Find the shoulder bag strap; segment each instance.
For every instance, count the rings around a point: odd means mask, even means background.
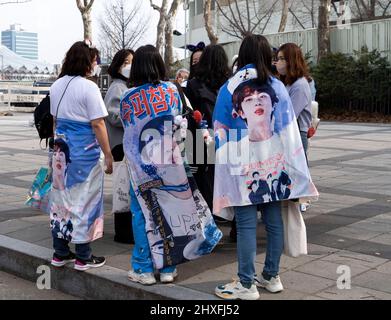
[[[59,107],[65,94],[65,92],[66,92],[71,81],[75,79],[78,76],[76,76],[72,78],[68,83],[63,93],[57,106],[56,115],[56,120],[58,116]]]

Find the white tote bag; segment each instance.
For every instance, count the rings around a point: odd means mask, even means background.
[[[130,177],[128,169],[126,160],[125,159],[122,161],[113,163],[113,187],[112,185],[113,192],[112,213],[126,212],[130,210],[130,196],[129,192],[130,188]]]
[[[300,211],[300,202],[287,201],[283,201],[282,208],[282,215],[284,227],[284,253],[288,256],[292,257],[296,257],[307,254],[307,241],[306,228],[302,214]]]

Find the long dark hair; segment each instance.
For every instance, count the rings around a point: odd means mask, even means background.
[[[243,40],[239,51],[238,64],[238,70],[249,64],[254,64],[257,71],[257,81],[259,84],[263,84],[267,82],[272,74],[271,70],[272,60],[272,50],[270,45],[268,41],[264,36],[260,35],[247,35]]]
[[[228,58],[222,46],[218,45],[208,45],[204,50],[200,58],[200,60],[195,71],[195,77],[205,83],[209,87],[214,90],[217,90],[227,81],[231,74],[231,71],[228,65]]]
[[[136,50],[133,59],[129,82],[130,87],[137,86],[135,87],[141,86],[148,83],[157,84],[161,81],[167,80],[166,74],[166,70],[164,62],[158,50],[154,46],[150,45],[145,45]]]
[[[59,77],[60,78],[66,75],[71,76],[80,76],[84,77],[93,71],[91,69],[94,58],[99,59],[99,51],[95,48],[90,48],[84,41],[80,41],[73,44],[66,54]]]
[[[134,51],[130,49],[121,49],[115,54],[111,63],[108,69],[108,74],[114,79],[120,79],[125,81],[129,80],[121,74],[120,71],[121,66],[123,65],[125,60],[130,54],[134,56]]]

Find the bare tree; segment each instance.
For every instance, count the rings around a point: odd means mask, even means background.
[[[390,14],[391,5],[391,1],[387,0],[353,0],[350,5],[353,16],[353,18],[363,21],[368,19],[372,19],[379,16],[384,17]]]
[[[216,4],[220,13],[229,25],[222,27],[222,31],[234,37],[241,38],[256,31],[263,32],[267,26],[274,11],[275,7],[279,0],[275,0],[263,2],[256,0],[216,0]]]
[[[171,68],[173,64],[174,57],[173,52],[173,26],[179,6],[184,0],[172,0],[171,4],[169,9],[169,0],[162,0],[161,6],[154,4],[153,0],[150,0],[150,4],[153,9],[158,11],[160,16],[157,28],[157,36],[156,47],[163,56],[168,72],[171,72]]]
[[[82,16],[84,31],[84,39],[87,39],[92,40],[92,29],[91,12],[92,6],[94,2],[94,0],[82,0],[76,0],[76,3],[79,10]]]
[[[363,13],[364,17],[368,18],[372,18],[375,17],[375,8],[378,1],[376,0],[371,0],[367,1],[363,0],[355,0],[356,4],[361,13]]]
[[[318,14],[319,0],[302,0],[298,1],[292,1],[290,8],[289,6],[289,11],[293,18],[294,18],[293,23],[296,24],[297,22],[302,29],[311,28],[316,28],[318,20]]]
[[[142,11],[141,3],[130,6],[128,4],[125,0],[116,0],[110,3],[106,2],[103,15],[99,19],[99,26],[101,34],[100,43],[104,53],[108,59],[111,59],[115,52],[121,49],[126,49],[135,47],[137,43],[141,40],[148,28],[148,23],[149,17],[147,16],[142,17],[143,13]]]
[[[33,0],[11,0],[9,1],[0,1],[0,5],[15,4],[20,4],[30,2]]]
[[[211,10],[212,0],[205,0],[204,7],[203,15],[204,17],[205,28],[207,32],[208,36],[209,39],[211,44],[217,44],[218,40],[218,37],[213,28],[212,23],[211,14]]]
[[[318,62],[330,52],[330,33],[329,20],[331,5],[331,0],[320,0],[319,10],[319,14],[318,37]]]

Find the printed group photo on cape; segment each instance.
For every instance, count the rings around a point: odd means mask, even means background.
[[[146,221],[146,231],[154,265],[158,269],[195,259],[211,252],[222,237],[222,233],[217,227],[214,221],[209,207],[200,193],[184,156],[184,150],[180,150],[175,134],[180,129],[175,125],[182,112],[182,103],[174,85],[166,81],[157,85],[148,84],[127,91],[121,101],[121,116],[124,126],[124,150],[129,166],[131,187],[134,191]]]
[[[256,80],[256,70],[253,65],[248,65],[240,70],[221,88],[214,115],[214,123],[216,150],[216,163],[215,170],[216,174],[213,209],[215,214],[230,220],[234,219],[232,207],[292,199],[301,199],[316,200],[318,196],[317,190],[311,179],[292,104],[282,83],[271,77],[269,82],[261,85]]]

